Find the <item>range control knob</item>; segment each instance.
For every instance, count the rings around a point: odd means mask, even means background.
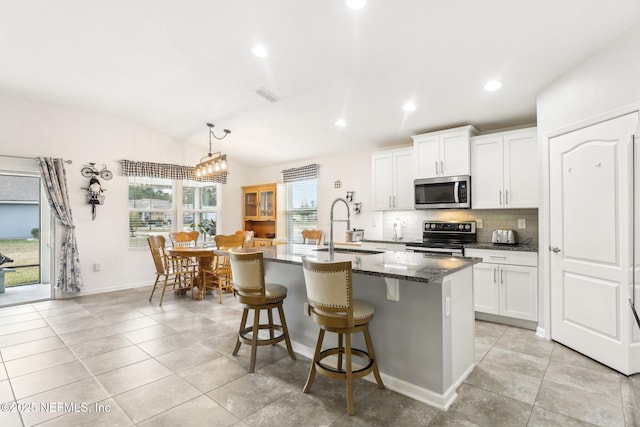
[[[438,224],[432,223],[431,225],[431,229],[436,229],[437,225]]]
[[[458,227],[459,230],[463,230],[464,229],[464,225],[463,224],[459,224]]]
[[[471,226],[470,224],[466,224],[465,227],[466,230],[471,230]]]

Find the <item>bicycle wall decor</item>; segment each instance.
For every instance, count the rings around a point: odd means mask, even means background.
[[[96,216],[96,206],[104,204],[105,197],[102,193],[107,190],[101,186],[98,176],[108,181],[113,177],[113,173],[107,169],[106,164],[99,170],[95,167],[95,163],[91,162],[89,165],[82,168],[81,173],[85,178],[90,178],[89,185],[86,187],[82,187],[82,189],[87,191],[86,200],[87,204],[91,205],[92,220],[95,220]]]

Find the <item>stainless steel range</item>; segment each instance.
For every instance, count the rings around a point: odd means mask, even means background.
[[[422,242],[417,242],[407,243],[406,247],[408,251],[437,254],[437,255],[464,256],[463,245],[476,242],[476,221],[464,222],[424,221],[422,226],[423,238]]]

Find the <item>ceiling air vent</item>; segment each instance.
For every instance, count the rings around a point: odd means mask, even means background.
[[[281,100],[278,96],[264,88],[265,87],[261,87],[255,91],[257,92],[256,93],[263,98],[272,103],[275,103],[280,101]]]

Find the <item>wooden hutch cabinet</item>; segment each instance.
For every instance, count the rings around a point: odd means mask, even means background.
[[[244,231],[254,231],[254,246],[270,246],[275,238],[284,238],[283,232],[284,222],[284,218],[279,219],[279,213],[278,209],[284,209],[284,202],[282,198],[284,188],[274,183],[269,184],[265,184],[242,187],[243,193],[243,213]]]

